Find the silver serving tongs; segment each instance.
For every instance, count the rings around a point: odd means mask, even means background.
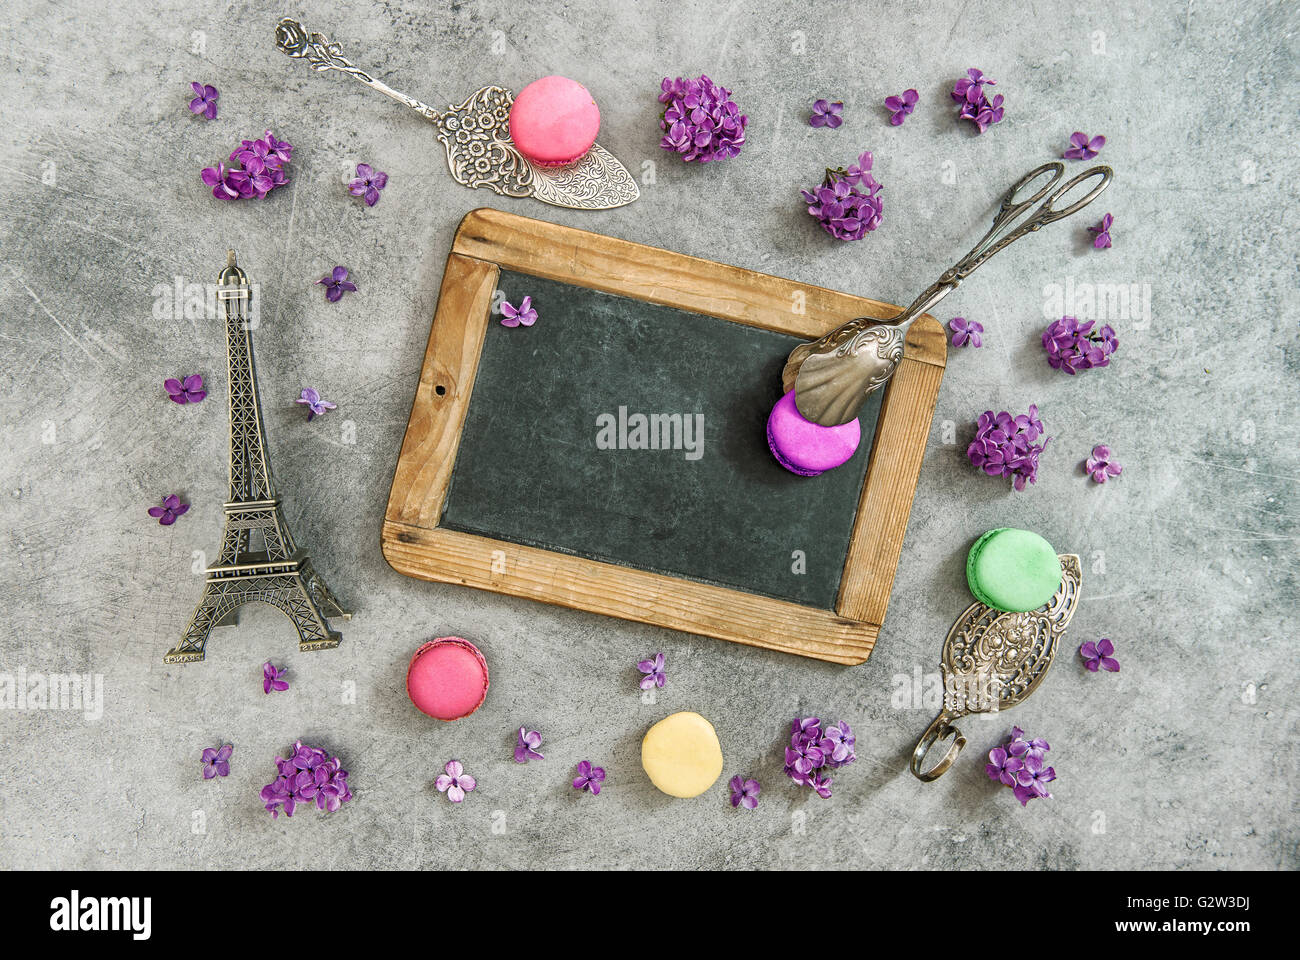
[[[884,320],[865,318],[851,320],[820,339],[794,348],[783,371],[784,391],[795,390],[796,407],[804,418],[829,427],[854,420],[867,396],[887,382],[903,358],[906,325],[928,311],[987,260],[1018,239],[1054,221],[1068,217],[1090,204],[1109,184],[1114,173],[1109,166],[1094,166],[1059,186],[1065,172],[1065,165],[1054,160],[1031,171],[1009,190],[989,230],[977,245],[897,316]],[[1080,184],[1098,176],[1101,180],[1083,198],[1058,211],[1053,204]],[[1027,199],[1019,200],[1015,197],[1048,172],[1052,176]],[[1041,206],[1017,225],[1019,217],[1041,200]]]

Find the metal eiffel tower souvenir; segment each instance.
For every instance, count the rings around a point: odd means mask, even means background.
[[[1041,683],[1051,665],[1063,634],[1075,611],[1081,587],[1081,567],[1078,555],[1060,555],[1063,574],[1061,586],[1045,605],[1029,612],[1003,612],[976,601],[953,624],[943,647],[941,666],[944,688],[943,708],[916,744],[909,768],[920,781],[934,781],[951,767],[967,740],[952,723],[969,714],[1005,710],[1025,700]],[[930,748],[951,736],[954,740],[941,760],[927,771],[922,769]]]
[[[337,648],[342,636],[327,625],[327,615],[350,619],[293,539],[273,489],[260,408],[248,314],[252,289],[232,250],[217,283],[219,309],[225,321],[228,357],[230,440],[229,500],[225,505],[225,530],[218,564],[208,568],[205,589],[181,641],[163,657],[165,664],[202,661],[210,628],[232,619],[238,607],[257,600],[277,607],[292,619],[300,637],[300,651]]]

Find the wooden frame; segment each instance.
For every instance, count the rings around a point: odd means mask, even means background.
[[[946,359],[946,337],[935,318],[923,315],[909,330],[905,357],[885,393],[834,611],[441,528],[439,524],[472,391],[500,267],[810,339],[821,336],[850,318],[896,316],[897,306],[486,208],[469,212],[458,228],[448,260],[411,414],[394,477],[382,532],[383,555],[396,571],[413,577],[474,587],[844,664],[857,664],[867,660],[884,619]]]

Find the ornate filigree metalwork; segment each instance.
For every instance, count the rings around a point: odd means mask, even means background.
[[[952,723],[968,714],[1005,710],[1023,701],[1039,686],[1052,663],[1062,637],[1075,611],[1081,587],[1081,565],[1077,555],[1060,555],[1063,576],[1060,588],[1047,604],[1035,610],[1021,613],[1002,612],[977,602],[968,607],[950,629],[942,652],[941,667],[944,683],[944,704],[940,713],[923,734],[912,755],[910,771],[924,782],[936,779],[949,769],[967,740]],[[928,771],[922,770],[926,754],[935,743],[953,736],[953,743],[941,761]]]
[[[516,148],[509,134],[509,113],[515,96],[507,89],[496,86],[483,87],[461,103],[441,111],[392,88],[356,66],[342,54],[341,46],[321,33],[306,31],[299,22],[286,17],[276,26],[276,45],[291,58],[304,60],[316,71],[338,70],[409,107],[436,125],[452,177],[471,189],[486,188],[506,197],[532,197],[556,206],[579,209],[606,209],[624,205],[639,198],[639,189],[633,177],[614,156],[597,143],[579,162],[561,167],[548,167],[531,164]]]
[[[218,282],[218,296],[226,326],[229,379],[228,393],[230,424],[229,502],[225,504],[226,524],[218,564],[208,568],[204,591],[181,641],[163,657],[165,663],[201,662],[211,628],[234,619],[238,607],[251,602],[265,602],[282,610],[292,620],[299,633],[301,651],[338,647],[342,635],[328,627],[326,616],[350,618],[293,539],[274,493],[261,415],[251,335],[247,317],[252,293],[245,274],[237,266],[233,250]]]

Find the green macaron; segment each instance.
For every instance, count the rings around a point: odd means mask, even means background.
[[[1033,610],[1048,602],[1060,587],[1063,574],[1061,564],[1056,551],[1044,538],[1033,532],[1011,528],[1000,528],[984,533],[972,547],[967,558],[966,572],[969,588],[977,600],[995,609],[1016,612]]]

